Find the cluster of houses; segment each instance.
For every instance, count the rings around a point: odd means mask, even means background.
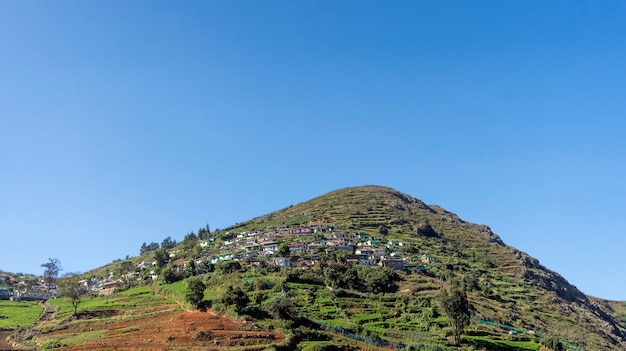
[[[278,227],[270,226],[264,231],[259,230],[236,233],[226,233],[229,239],[223,240],[208,239],[199,241],[199,245],[204,248],[218,247],[220,253],[216,255],[205,254],[193,261],[196,266],[207,260],[214,265],[220,261],[236,260],[249,267],[259,266],[262,261],[279,266],[301,267],[306,269],[318,263],[322,253],[341,250],[345,252],[345,263],[352,265],[384,266],[389,268],[408,271],[412,270],[425,271],[425,264],[432,262],[431,258],[424,254],[420,255],[415,254],[416,250],[411,244],[406,242],[392,241],[362,233],[348,233],[340,231],[338,225],[317,224],[305,226],[282,226]],[[279,249],[282,242],[289,248],[289,257],[280,256]],[[147,270],[155,262],[141,262],[140,267]],[[183,270],[191,261],[183,261],[176,266]],[[178,251],[174,249],[169,252],[173,259],[177,258]]]
[[[427,254],[416,254],[417,250],[411,243],[387,240],[383,238],[360,233],[347,233],[340,230],[338,226],[325,224],[313,224],[296,226],[268,226],[265,231],[258,230],[235,233],[226,233],[226,240],[211,238],[204,240],[199,240],[198,244],[204,249],[201,257],[192,260],[196,267],[205,262],[216,264],[221,261],[236,260],[248,268],[260,266],[263,262],[277,266],[309,268],[317,264],[324,253],[344,251],[342,257],[346,264],[353,265],[382,266],[404,271],[426,271],[426,265],[433,261]],[[134,270],[119,276],[109,273],[108,277],[100,279],[93,278],[82,280],[85,290],[105,294],[112,292],[129,281],[137,280],[143,277],[158,278],[154,261],[143,261],[136,266]],[[45,299],[56,296],[56,287],[46,286],[42,280],[26,289],[9,289],[0,287],[0,299],[31,300]],[[181,271],[186,269],[192,261],[178,257],[180,251],[175,248],[168,250],[175,268]],[[279,248],[283,242],[289,248],[289,255],[279,255]],[[0,275],[0,282],[9,279]],[[207,252],[220,252],[212,255]]]
[[[41,279],[35,279],[23,277],[17,277],[12,275],[0,274],[0,282],[4,284],[0,288],[0,300],[6,300],[19,301],[24,300],[28,301],[37,300],[44,300],[56,296],[57,292],[57,287],[53,284],[47,284]]]

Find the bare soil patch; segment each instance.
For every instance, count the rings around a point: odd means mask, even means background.
[[[9,344],[5,339],[13,333],[10,331],[0,331],[0,351],[11,350],[13,350],[11,344]]]
[[[244,346],[259,345],[260,350],[269,345],[282,342],[284,337],[281,333],[256,330],[248,324],[209,312],[189,311],[177,311],[164,313],[131,321],[117,322],[110,321],[106,324],[91,324],[87,327],[83,326],[73,326],[46,335],[53,339],[63,340],[69,336],[98,331],[105,331],[98,339],[90,340],[83,344],[64,346],[57,350],[149,350],[221,350],[237,346]]]

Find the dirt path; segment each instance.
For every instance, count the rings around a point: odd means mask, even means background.
[[[6,338],[10,336],[13,332],[11,331],[0,331],[0,351],[4,351],[13,350],[12,346],[6,340]]]

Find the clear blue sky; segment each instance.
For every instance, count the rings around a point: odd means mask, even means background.
[[[0,1],[0,270],[42,274],[40,264],[55,256],[67,271],[85,271],[137,253],[142,243],[177,238],[206,225],[220,229],[344,187],[370,184],[385,185],[452,211],[467,221],[488,225],[508,243],[532,255],[590,295],[626,301],[625,222],[626,202],[626,4],[622,1],[330,1]]]

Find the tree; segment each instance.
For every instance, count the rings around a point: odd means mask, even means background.
[[[174,247],[176,244],[176,240],[174,240],[170,237],[169,236],[163,240],[161,244],[161,248],[165,249],[169,249],[174,248]]]
[[[62,271],[60,261],[56,258],[49,258],[49,262],[42,264],[41,263],[41,267],[45,268],[44,273],[44,280],[48,287],[49,288],[54,283],[58,277],[60,271]]]
[[[225,306],[234,306],[237,313],[239,313],[250,301],[246,293],[239,287],[229,285],[226,290],[222,296],[221,301]]]
[[[169,260],[169,255],[166,249],[160,248],[161,249],[157,249],[154,253],[154,258],[158,267],[161,268],[165,266]]]
[[[292,301],[288,297],[283,295],[278,297],[274,299],[269,303],[267,308],[269,312],[277,318],[285,319],[289,320],[290,319],[295,319],[296,315],[296,308]]]
[[[204,297],[204,292],[206,288],[206,284],[202,280],[198,278],[194,278],[187,281],[187,290],[185,294],[185,300],[196,308],[200,306]]]
[[[171,267],[167,267],[165,268],[164,268],[161,274],[163,281],[167,284],[171,284],[181,280],[185,277],[176,270]]]
[[[384,235],[382,236],[386,236],[388,233],[388,228],[386,226],[382,225],[380,225],[378,229],[379,234]]]
[[[209,273],[213,272],[215,268],[214,264],[211,263],[210,260],[206,259],[200,262],[196,268],[198,274],[202,274]]]
[[[182,243],[183,243],[184,248],[188,250],[192,248],[197,244],[198,240],[198,237],[193,231],[189,233],[185,235],[185,236]]]
[[[76,315],[78,307],[81,301],[81,296],[85,293],[85,289],[83,285],[79,282],[79,275],[75,273],[66,273],[59,281],[59,296],[69,298],[74,309],[74,315]]]
[[[209,238],[211,233],[209,225],[207,223],[206,227],[198,229],[198,238],[201,239],[205,240]]]
[[[140,250],[140,254],[143,255],[143,254],[148,252],[157,250],[159,248],[159,244],[154,242],[152,242],[149,244],[147,244],[144,242],[141,247]]]
[[[218,263],[218,269],[224,274],[230,274],[241,270],[241,265],[238,261],[234,260],[230,260],[226,261],[222,261]]]
[[[279,257],[289,257],[290,255],[290,250],[289,246],[285,243],[284,242],[280,244],[276,252],[276,255]]]
[[[560,342],[558,337],[556,335],[550,334],[541,340],[541,345],[546,346],[549,350],[554,351],[561,351],[565,350],[565,347],[562,342]]]
[[[459,286],[455,286],[449,291],[444,290],[440,298],[441,307],[447,317],[447,321],[453,332],[454,341],[457,345],[460,344],[460,337],[466,327],[469,326],[470,320],[470,307],[465,290]]]

